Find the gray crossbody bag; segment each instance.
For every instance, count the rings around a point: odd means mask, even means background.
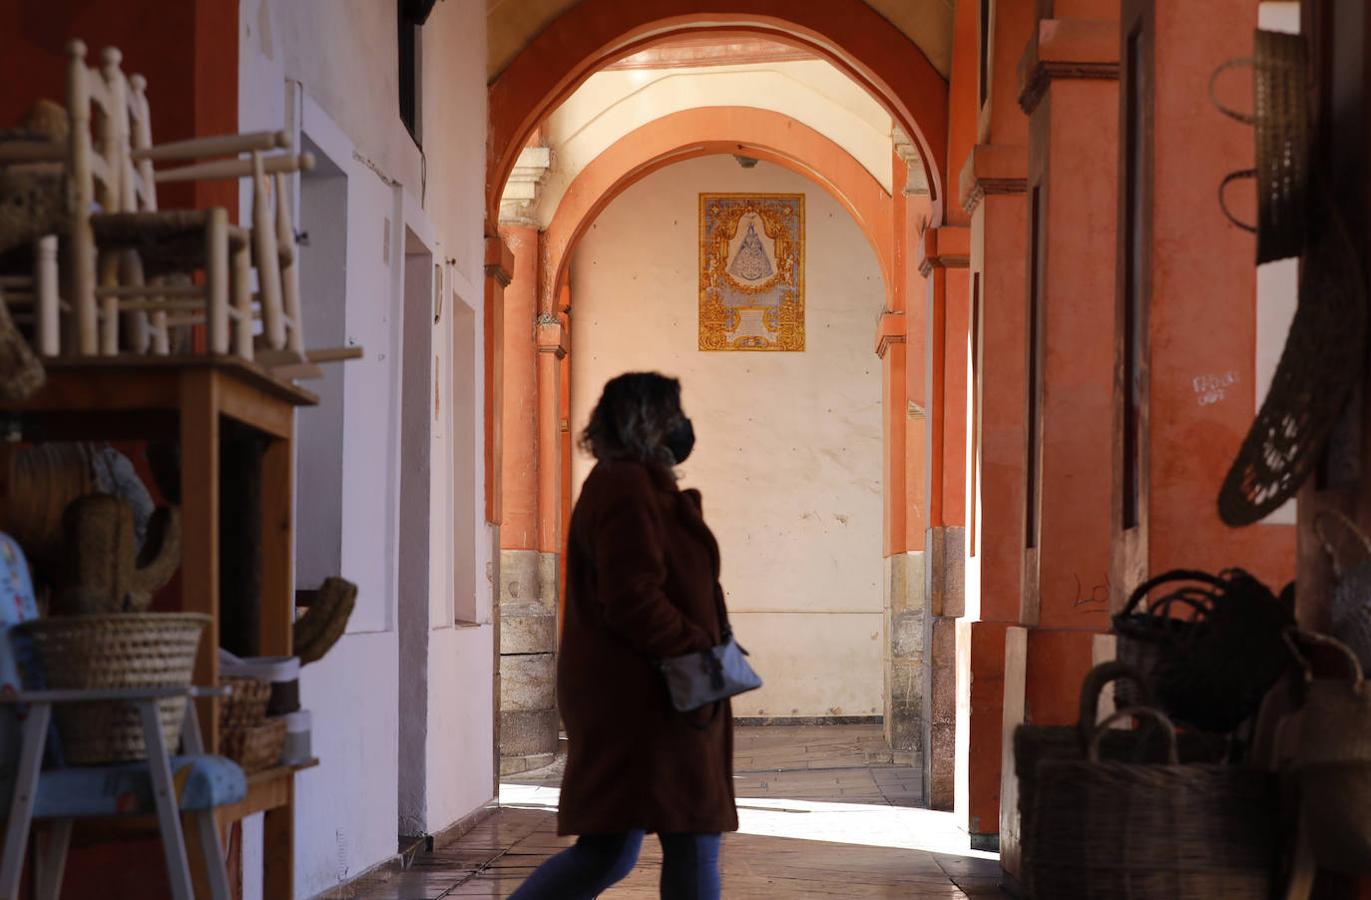
[[[747,661],[747,652],[734,638],[722,598],[722,592],[716,588],[716,599],[720,621],[723,627],[723,642],[706,650],[660,660],[658,666],[664,677],[674,707],[680,712],[690,712],[761,687],[763,682]]]

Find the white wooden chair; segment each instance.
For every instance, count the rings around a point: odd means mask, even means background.
[[[24,671],[12,628],[36,616],[37,610],[23,552],[12,538],[0,532],[0,646],[0,799],[7,811],[3,845],[0,849],[0,898],[17,900],[32,826],[36,820],[47,824],[46,840],[38,842],[33,877],[36,895],[43,900],[59,898],[74,819],[155,814],[158,820],[172,894],[176,900],[196,900],[182,817],[190,824],[206,867],[205,879],[212,900],[229,900],[230,891],[215,820],[215,809],[244,799],[248,784],[240,767],[228,759],[205,754],[193,702],[187,702],[180,757],[165,743],[157,701],[174,696],[216,694],[187,687],[101,690],[35,690],[32,672]],[[52,752],[52,708],[59,703],[122,700],[139,708],[148,754],[148,760],[103,766],[63,767]]]

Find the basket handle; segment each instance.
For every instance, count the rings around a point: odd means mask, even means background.
[[[1198,599],[1186,593],[1178,592],[1165,596],[1149,609],[1149,614],[1170,617],[1171,607],[1176,604],[1189,607],[1198,613],[1196,620],[1210,613],[1211,609]]]
[[[1331,637],[1315,632],[1289,628],[1282,635],[1293,655],[1304,671],[1306,681],[1313,681],[1313,668],[1311,660],[1299,649],[1300,641],[1334,648],[1349,662],[1353,678],[1352,685],[1355,691],[1360,692],[1364,683],[1364,675],[1360,660],[1346,644]]]
[[[1343,565],[1343,559],[1337,552],[1327,528],[1327,523],[1334,522],[1353,536],[1363,551],[1362,563],[1371,557],[1371,539],[1357,525],[1351,518],[1341,511],[1333,508],[1325,508],[1314,518],[1313,529],[1330,559],[1335,576],[1341,578],[1348,567]]]
[[[1082,685],[1080,697],[1078,726],[1083,744],[1087,743],[1092,736],[1098,715],[1099,698],[1105,686],[1120,680],[1130,680],[1138,689],[1138,701],[1147,704],[1152,704],[1151,688],[1136,668],[1116,660],[1098,664],[1089,671]]]
[[[1090,762],[1099,763],[1099,743],[1113,724],[1132,718],[1147,718],[1160,725],[1167,737],[1168,743],[1167,761],[1169,765],[1179,765],[1179,759],[1175,726],[1165,714],[1156,708],[1144,706],[1136,706],[1117,711],[1105,719],[1094,732],[1088,746],[1088,757]]]
[[[1133,591],[1120,614],[1125,615],[1132,613],[1135,609],[1149,593],[1157,587],[1171,581],[1195,581],[1207,584],[1214,587],[1223,587],[1223,580],[1210,573],[1197,570],[1173,570],[1153,577],[1143,582]]]
[[[1249,179],[1255,179],[1257,175],[1256,169],[1249,168],[1230,172],[1222,180],[1218,189],[1218,202],[1223,215],[1234,225],[1250,233],[1257,233],[1258,227],[1241,220],[1232,212],[1227,203],[1227,189],[1234,181]]]
[[[1256,67],[1256,58],[1248,57],[1231,59],[1221,64],[1212,72],[1208,87],[1209,95],[1212,104],[1223,114],[1243,124],[1255,126],[1256,118],[1254,114],[1240,112],[1229,107],[1219,100],[1216,93],[1216,84],[1220,76],[1230,70],[1240,67]]]

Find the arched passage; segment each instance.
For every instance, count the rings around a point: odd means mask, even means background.
[[[542,31],[491,83],[489,98],[490,132],[487,172],[487,220],[494,224],[503,187],[518,154],[539,122],[596,70],[617,59],[681,35],[710,31],[721,35],[743,33],[800,46],[840,68],[877,98],[918,145],[932,194],[934,220],[938,222],[944,187],[947,106],[947,85],[916,45],[893,25],[861,0],[734,0],[721,10],[720,4],[706,0],[666,0],[628,4],[615,0],[582,0]]]
[[[580,172],[565,193],[544,236],[543,280],[540,291],[543,311],[549,312],[567,277],[566,268],[576,242],[600,212],[622,192],[659,168],[689,159],[714,154],[738,154],[768,160],[807,177],[833,196],[851,215],[873,246],[887,291],[893,282],[894,246],[892,197],[854,157],[827,137],[783,114],[752,107],[705,107],[678,112],[646,123],[618,140]]]

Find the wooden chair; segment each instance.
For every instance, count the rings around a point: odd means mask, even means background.
[[[152,148],[148,139],[136,147],[131,133],[150,138],[147,103],[140,94],[130,98],[130,84],[121,71],[122,54],[112,47],[103,51],[100,73],[85,66],[85,45],[75,40],[68,47],[68,113],[71,118],[70,174],[75,205],[71,234],[72,305],[75,313],[76,352],[83,354],[115,355],[121,351],[120,319],[128,312],[134,326],[129,348],[142,353],[148,349],[148,319],[161,322],[168,313],[191,309],[203,311],[210,353],[223,354],[230,352],[229,320],[239,320],[237,351],[243,352],[242,334],[251,329],[251,309],[241,277],[230,308],[231,272],[247,273],[250,231],[230,225],[226,209],[162,210],[157,205],[151,164],[158,159],[194,159],[208,154],[267,149],[280,144],[280,134],[251,134],[195,139]],[[107,113],[97,152],[87,114],[93,102]],[[164,338],[151,348],[156,352],[169,352]],[[201,284],[192,279],[198,270],[205,274]]]
[[[36,820],[48,823],[46,840],[39,842],[33,874],[39,900],[58,900],[74,820],[78,818],[157,814],[173,898],[177,900],[196,900],[181,816],[192,823],[212,900],[228,900],[230,892],[213,810],[245,799],[248,784],[241,768],[227,758],[205,755],[193,702],[188,702],[182,738],[184,755],[174,757],[164,741],[157,701],[172,696],[201,694],[188,687],[111,690],[33,690],[34,674],[24,671],[11,628],[38,615],[26,562],[16,541],[0,533],[0,751],[0,801],[7,800],[8,817],[0,859],[0,899],[17,900],[31,826]],[[129,702],[139,707],[148,754],[147,761],[104,766],[66,768],[54,763],[51,717],[53,704],[113,700]]]

